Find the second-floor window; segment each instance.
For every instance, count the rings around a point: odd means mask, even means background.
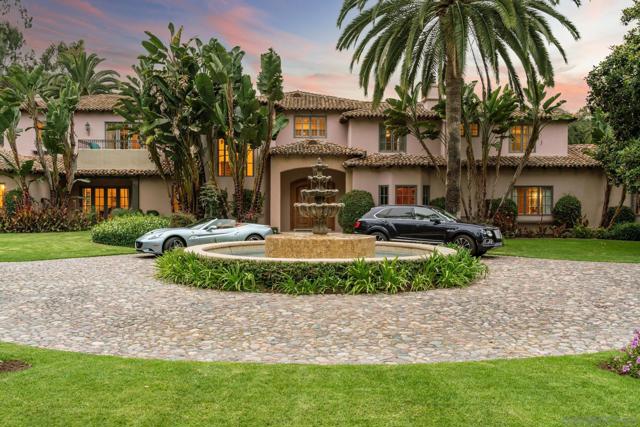
[[[379,152],[406,152],[406,136],[399,137],[395,136],[391,130],[387,128],[382,124],[379,125]]]
[[[323,115],[297,115],[294,119],[294,137],[299,138],[318,137],[323,138],[327,136],[327,118]]]
[[[478,137],[479,135],[479,124],[477,123],[472,123],[469,125],[471,133],[471,137]],[[460,133],[461,137],[464,137],[466,133],[465,134],[465,129],[464,124],[460,123]]]
[[[551,215],[553,200],[553,188],[546,186],[520,186],[514,188],[512,196],[513,199],[516,203],[518,211],[518,215]]]
[[[218,176],[224,177],[227,176],[232,176],[232,172],[230,160],[230,155],[228,146],[223,139],[218,139]],[[254,153],[253,148],[249,147],[247,152],[246,167],[246,176],[251,177],[254,175]]]
[[[117,148],[121,149],[132,148],[140,148],[140,145],[138,135],[132,131],[130,126],[128,123],[120,122],[105,122],[105,135],[104,148]]]
[[[516,125],[511,128],[510,135],[510,140],[509,151],[512,153],[523,153],[525,150],[528,143],[531,130],[530,126],[526,125]]]

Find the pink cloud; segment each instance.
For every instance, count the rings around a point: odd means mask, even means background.
[[[94,6],[90,2],[83,0],[59,0],[60,3],[66,6],[68,6],[81,11],[87,14],[92,15],[96,17],[101,18],[105,16],[105,13],[101,10]]]

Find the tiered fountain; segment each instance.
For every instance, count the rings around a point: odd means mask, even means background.
[[[330,203],[326,201],[336,196],[338,189],[327,189],[328,185],[332,178],[322,173],[329,167],[319,159],[312,169],[313,173],[309,178],[310,188],[301,191],[304,202],[295,204],[294,208],[298,210],[302,216],[312,219],[312,233],[302,233],[298,232],[278,234],[266,237],[265,251],[266,257],[281,258],[322,258],[326,259],[345,258],[367,258],[375,256],[375,237],[363,235],[350,235],[334,233],[329,234],[327,223],[328,219],[335,217],[345,204],[339,203]]]

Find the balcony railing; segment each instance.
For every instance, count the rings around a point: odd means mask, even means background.
[[[123,150],[140,149],[144,148],[139,140],[111,140],[89,139],[85,139],[81,140],[78,140],[78,148],[84,150],[93,150],[108,149]]]

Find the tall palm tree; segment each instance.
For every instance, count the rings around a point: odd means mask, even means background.
[[[549,18],[558,22],[576,39],[580,36],[574,25],[555,9],[560,0],[344,0],[338,19],[338,26],[342,27],[350,12],[356,11],[356,16],[345,26],[337,44],[338,50],[354,49],[351,66],[361,62],[359,80],[366,93],[373,73],[373,92],[374,104],[381,100],[385,89],[396,72],[400,73],[401,85],[411,87],[417,80],[422,83],[424,95],[435,80],[445,87],[446,105],[447,174],[446,193],[446,208],[454,212],[459,211],[461,166],[460,147],[461,99],[467,60],[471,55],[479,72],[488,78],[491,73],[498,81],[500,65],[505,67],[512,87],[520,94],[519,78],[511,55],[515,55],[527,74],[537,72],[549,86],[553,84],[553,68],[549,58],[548,44],[555,46],[566,61],[564,50],[554,35],[549,24]],[[573,0],[578,6],[581,0]]]

